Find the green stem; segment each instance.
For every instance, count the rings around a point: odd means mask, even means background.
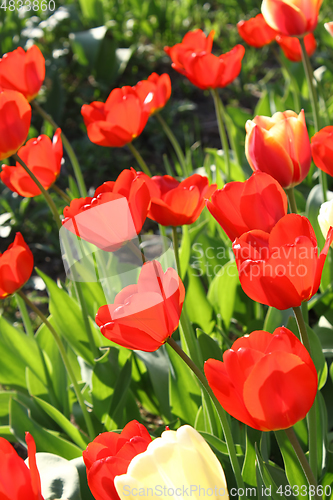
[[[192,360],[186,354],[172,337],[171,337],[166,341],[183,360],[197,377],[211,398],[213,402],[220,419],[226,442],[230,458],[231,463],[236,480],[238,489],[244,488],[244,483],[242,477],[240,468],[236,453],[235,447],[225,410],[223,409],[210,387],[204,375]]]
[[[34,333],[29,315],[26,305],[24,301],[17,292],[15,295],[15,297],[18,305],[22,318],[25,330],[28,337],[34,337]]]
[[[95,438],[95,433],[91,419],[90,415],[84,402],[84,400],[77,381],[73,370],[69,360],[64,346],[60,337],[54,328],[47,319],[44,315],[28,298],[20,289],[17,293],[24,301],[40,318],[49,330],[53,337],[57,345],[64,363],[67,372],[70,380],[74,388],[75,393],[83,414],[90,438],[93,439]]]
[[[276,57],[281,67],[281,69],[285,71],[289,80],[290,85],[293,96],[294,104],[294,108],[295,112],[299,114],[301,110],[300,100],[299,98],[297,84],[296,80],[294,76],[290,70],[288,66],[284,61],[282,57],[281,58],[278,52],[279,51],[274,51]],[[288,85],[287,77],[286,81]]]
[[[178,160],[182,168],[184,177],[188,176],[185,157],[181,148],[175,136],[172,131],[163,118],[158,111],[155,115],[158,120],[160,123],[164,131],[171,143],[175,151],[178,158]]]
[[[144,173],[145,173],[150,177],[151,177],[151,173],[147,165],[139,152],[132,143],[128,143],[128,146],[131,152],[137,161],[140,167]]]
[[[290,210],[291,213],[295,213],[296,214],[298,213],[297,208],[297,206],[294,193],[294,188],[292,187],[290,188],[285,190],[286,193],[288,198]]]
[[[70,204],[71,200],[71,198],[60,188],[55,184],[53,184],[52,187],[55,192],[61,197],[62,197],[65,202],[69,204]]]
[[[214,100],[215,109],[221,141],[224,154],[225,161],[227,173],[226,178],[226,182],[229,182],[231,179],[231,168],[229,152],[229,146],[225,128],[223,121],[222,114],[222,110],[221,101],[217,89],[210,89]]]
[[[310,466],[312,470],[315,477],[317,477],[317,437],[316,414],[316,407],[315,403],[314,403],[308,413],[308,420],[309,442],[309,456]],[[306,348],[311,356],[311,351],[309,339],[301,308],[300,306],[293,308],[294,312],[300,335],[301,340],[303,344]]]
[[[318,132],[320,127],[320,119],[319,114],[318,101],[316,89],[314,84],[314,80],[313,71],[311,65],[310,60],[305,47],[304,38],[299,38],[300,42],[302,54],[302,60],[305,73],[309,90],[310,99],[312,108],[314,122],[315,132]],[[319,169],[320,182],[322,187],[323,195],[323,201],[326,202],[327,200],[327,178],[326,173]]]
[[[35,183],[40,190],[48,204],[58,228],[59,229],[62,227],[57,208],[50,195],[48,192],[42,185],[38,179],[28,167],[22,159],[16,154],[12,155],[12,156],[16,162],[18,162],[23,168]]]
[[[284,431],[288,438],[293,448],[301,466],[307,479],[310,486],[313,485],[315,488],[315,493],[317,490],[317,482],[314,475],[313,471],[300,445],[296,435],[293,428],[291,427]],[[322,500],[322,497],[316,493],[310,498],[314,498],[318,500]]]
[[[87,197],[87,192],[86,188],[79,163],[75,153],[72,147],[67,138],[63,132],[61,132],[61,137],[64,147],[71,162],[76,179],[80,193],[81,197]],[[54,130],[60,128],[49,114],[45,112],[37,102],[37,101],[33,100],[30,104],[34,107],[37,112],[42,116],[44,120],[51,124]]]

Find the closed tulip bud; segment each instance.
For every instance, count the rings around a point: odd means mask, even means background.
[[[242,39],[249,45],[254,47],[259,48],[271,43],[275,39],[277,32],[270,27],[266,22],[262,14],[258,14],[258,15],[246,21],[242,20],[237,23],[238,32]]]
[[[0,88],[0,161],[16,153],[26,140],[29,131],[31,118],[31,109],[30,105],[24,96],[19,92]]]
[[[36,447],[33,437],[27,432],[25,437],[28,448],[29,467],[25,464],[24,460],[20,457],[9,442],[0,437],[0,462],[1,466],[0,475],[0,498],[4,500],[23,500],[42,500],[40,476],[37,467],[35,453],[36,455]]]
[[[209,359],[204,366],[206,376],[209,384],[215,395],[225,410],[235,418],[249,426],[262,431],[269,431],[289,428],[305,417],[313,404],[317,391],[318,380],[315,366],[307,350],[292,332],[286,328],[280,327],[275,330],[273,334],[265,331],[255,331],[250,334],[237,340],[223,355],[223,362],[213,359]]]
[[[271,117],[261,116],[257,116],[252,120],[248,120],[246,124],[246,130],[245,153],[252,170],[265,172],[269,174],[279,182],[283,188],[289,188],[301,183],[308,174],[311,164],[311,150],[309,137],[305,121],[304,110],[298,115],[294,111],[277,112]]]
[[[300,62],[302,59],[302,55],[300,42],[298,38],[280,35],[276,36],[277,44],[279,44],[286,58],[293,62]],[[308,33],[304,38],[304,42],[307,53],[309,57],[312,56],[316,49],[317,45],[316,41],[314,37],[313,33]]]
[[[333,176],[333,126],[326,126],[314,135],[311,140],[311,149],[313,160],[316,166],[320,169],[328,174],[328,175]]]
[[[145,492],[149,498],[155,494],[162,497],[183,498],[189,496],[195,500],[199,500],[204,496],[209,496],[212,500],[223,499],[229,499],[225,476],[220,463],[202,436],[192,427],[186,425],[181,427],[176,431],[167,430],[150,444],[145,452],[138,455],[131,461],[126,474],[120,475],[115,478],[115,486],[121,500],[135,500],[137,492]]]
[[[2,255],[0,252],[0,300],[14,293],[22,287],[29,279],[33,270],[33,266],[34,262],[32,253],[22,236],[21,233],[17,232],[14,241]]]
[[[34,45],[25,52],[23,48],[19,47],[13,51],[6,54],[0,59],[0,86],[6,89],[15,90],[23,94],[28,101],[32,100],[37,96],[45,77],[45,60],[41,52],[37,46]]]
[[[323,235],[326,240],[327,236],[327,235],[331,227],[333,227],[333,199],[331,200],[326,202],[321,205],[318,217],[318,222],[321,229]]]
[[[267,24],[284,35],[291,36],[303,35],[305,33],[314,31],[317,25],[319,12],[323,0],[302,0],[301,2],[298,0],[263,0],[261,10]]]
[[[35,139],[31,139],[18,151],[18,155],[24,162],[42,184],[45,189],[49,189],[56,180],[60,173],[63,154],[63,150],[61,138],[61,130],[57,129],[52,141],[47,135],[42,135]],[[33,197],[42,193],[39,188],[20,164],[17,161],[15,166],[2,165],[2,171],[0,175],[1,180],[8,188],[22,196],[27,197]]]

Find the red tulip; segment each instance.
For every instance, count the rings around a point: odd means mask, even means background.
[[[147,184],[151,195],[151,205],[148,213],[148,217],[162,225],[167,226],[176,226],[194,223],[200,215],[205,205],[205,200],[211,197],[217,186],[213,184],[209,186],[207,177],[202,176],[197,173],[180,182],[168,175],[162,176],[155,176],[148,180]]]
[[[14,293],[22,287],[29,279],[33,270],[34,261],[32,253],[28,246],[25,242],[20,232],[17,232],[14,241],[2,255],[0,252],[0,300]]]
[[[171,81],[169,75],[165,73],[159,76],[155,73],[152,73],[147,80],[139,81],[133,88],[139,97],[141,102],[145,104],[145,109],[147,109],[151,115],[165,106],[171,95]]]
[[[250,178],[244,182],[230,182],[225,185],[223,189],[215,191],[210,201],[206,202],[207,208],[220,225],[232,242],[236,238],[249,231],[255,229],[259,229],[269,233],[280,218],[287,214],[288,203],[286,194],[277,181],[267,174],[260,172],[254,172]]]
[[[145,126],[149,117],[149,113],[132,87],[126,86],[121,88],[117,88],[112,91],[105,103],[95,101],[89,105],[83,105],[81,111],[86,126],[89,139],[94,143],[101,146],[110,147],[121,147],[129,143],[141,133]]]
[[[235,239],[233,246],[241,285],[245,293],[253,300],[282,310],[287,308],[300,306],[303,301],[308,301],[317,291],[319,287],[323,268],[329,247],[333,239],[333,227],[328,233],[324,247],[318,258],[317,240],[313,229],[307,218],[294,214],[289,214],[279,220],[270,233],[259,230],[250,231]]]
[[[313,160],[316,166],[320,169],[328,174],[328,175],[333,176],[333,126],[327,126],[322,129],[313,136],[311,140],[311,149]]]
[[[19,47],[13,51],[6,54],[0,59],[0,86],[6,89],[14,90],[23,94],[28,101],[33,100],[37,95],[45,78],[45,60],[41,52],[37,46],[34,45],[25,52],[23,48]]]
[[[276,36],[277,44],[279,44],[286,58],[293,62],[301,62],[302,58],[301,46],[298,38],[280,35]],[[313,33],[308,33],[304,38],[305,47],[308,55],[312,56],[316,49],[317,45],[316,41],[314,37]]]
[[[110,340],[126,348],[151,352],[157,350],[172,334],[178,326],[184,300],[185,292],[183,284],[175,270],[170,267],[164,274],[161,264],[157,261],[152,261],[144,264],[141,270],[137,285],[130,285],[124,288],[115,298],[114,304],[107,305],[100,307],[96,316],[96,322],[104,336]]]
[[[41,486],[39,473],[37,467],[35,453],[36,455],[36,447],[33,437],[27,432],[25,437],[28,448],[29,468],[25,463],[23,459],[19,456],[11,444],[3,438],[0,437],[0,498],[3,500],[23,500],[44,500],[41,491]]]
[[[63,150],[61,138],[61,130],[57,129],[52,141],[46,135],[42,135],[35,139],[31,139],[18,151],[18,155],[35,175],[41,183],[45,189],[49,189],[56,180],[60,173]],[[1,180],[8,188],[22,196],[27,197],[32,197],[41,194],[40,190],[33,181],[20,164],[17,161],[15,166],[2,165],[2,171],[0,175]]]
[[[184,59],[190,54],[199,54],[203,52],[207,53],[211,53],[213,43],[214,31],[211,31],[207,38],[203,31],[199,29],[192,31],[188,32],[184,37],[181,43],[179,43],[171,47],[165,47],[164,50],[172,60],[172,67],[179,72],[183,72],[181,71],[184,70],[183,63]]]
[[[120,500],[114,485],[114,478],[119,475],[125,474],[132,459],[137,455],[146,451],[147,447],[152,440],[146,428],[135,420],[133,420],[126,425],[120,434],[113,432],[106,432],[99,435],[91,442],[83,453],[83,457],[87,470],[88,485],[93,495],[96,500]]]
[[[223,362],[213,359],[209,359],[204,366],[206,376],[209,384],[215,395],[225,410],[234,417],[249,426],[264,431],[287,429],[305,417],[312,405],[316,396],[318,383],[317,374],[314,364],[307,350],[290,330],[280,326],[273,334],[263,331],[255,331],[250,334],[237,340],[223,355]]]
[[[258,14],[258,15],[246,21],[242,20],[237,23],[238,32],[242,39],[249,45],[254,47],[259,48],[271,43],[275,39],[277,32],[270,27],[266,22],[262,14]]]
[[[301,2],[298,0],[263,0],[261,8],[265,20],[270,27],[280,32],[284,35],[291,36],[300,35],[314,31],[317,25],[319,11],[323,0],[302,0]]]
[[[63,224],[65,228],[85,240],[106,251],[115,251],[125,242],[136,237],[141,230],[146,219],[150,201],[150,195],[146,183],[147,176],[143,173],[137,174],[134,169],[122,171],[115,182],[110,181],[97,188],[93,197],[80,198],[72,200],[69,206],[65,207]]]
[[[196,86],[203,90],[207,89],[220,88],[227,86],[237,77],[241,69],[241,62],[245,52],[244,46],[240,45],[235,46],[231,51],[218,57],[211,53],[212,43],[214,32],[210,33],[207,40],[201,30],[197,30],[194,32],[190,32],[184,37],[183,42],[172,47],[165,47],[165,51],[169,55],[173,62],[172,67],[177,71],[185,76]]]
[[[333,21],[331,22],[325,23],[324,26],[325,28],[332,37],[333,37]]]
[[[252,121],[248,120],[246,124],[246,130],[245,153],[252,170],[266,172],[276,179],[284,188],[289,188],[301,183],[308,174],[311,164],[311,153],[310,142],[305,121],[304,110],[298,115],[294,111],[277,112],[272,117],[256,116]]]
[[[0,161],[16,153],[25,141],[27,137],[29,130],[31,118],[31,107],[23,95],[16,91],[1,89],[0,87]]]

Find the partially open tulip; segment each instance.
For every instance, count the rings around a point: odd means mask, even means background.
[[[323,0],[302,0],[301,2],[298,0],[263,0],[261,10],[267,24],[272,28],[288,36],[302,35],[308,32],[313,32],[317,25],[319,12]]]
[[[204,41],[204,36],[200,30],[196,30],[188,39],[184,37],[183,42],[172,47],[165,47],[165,51],[169,55],[173,62],[172,67],[177,71],[185,76],[196,86],[203,90],[208,89],[222,88],[228,85],[239,75],[241,68],[241,64],[245,51],[243,45],[237,45],[230,51],[217,57],[211,53],[211,45],[214,32],[211,32],[208,38]],[[194,44],[198,41],[198,45]]]
[[[83,453],[83,457],[87,471],[87,478],[89,487],[93,495],[96,500],[120,500],[114,485],[114,478],[121,474],[125,474],[132,459],[138,454],[146,451],[147,447],[152,440],[148,432],[144,426],[135,420],[133,420],[126,425],[120,434],[113,432],[106,432],[99,435],[91,442]]]
[[[260,172],[254,172],[250,178],[244,182],[229,182],[220,190],[215,191],[210,200],[206,202],[207,208],[220,225],[227,235],[232,240],[253,229],[259,229],[269,233],[279,219],[287,214],[288,203],[286,194],[277,181],[267,174]]]
[[[317,291],[319,287],[323,268],[328,251],[333,238],[333,227],[328,233],[324,247],[319,257],[316,237],[313,229],[307,218],[294,214],[288,214],[279,220],[270,233],[259,230],[253,230],[235,239],[233,247],[241,285],[245,293],[253,300],[276,308],[281,310],[299,306],[304,301],[308,301]]]
[[[317,391],[318,380],[315,366],[307,350],[292,332],[286,328],[280,327],[275,330],[273,334],[263,331],[255,331],[250,334],[237,340],[223,355],[223,362],[213,359],[209,359],[204,366],[206,378],[215,395],[225,410],[234,417],[249,426],[264,431],[287,429],[305,417],[313,404]]]
[[[145,452],[132,459],[126,474],[120,475],[115,478],[115,486],[121,500],[135,500],[139,492],[150,498],[157,496],[164,498],[184,498],[188,496],[196,500],[202,499],[203,495],[214,500],[221,499],[229,499],[225,476],[220,463],[202,436],[192,427],[186,425],[181,427],[176,431],[167,430],[150,444]]]
[[[150,115],[151,115],[165,106],[171,95],[171,81],[169,75],[165,73],[159,76],[158,74],[152,73],[147,80],[140,81],[133,87],[140,99],[144,104]]]
[[[31,118],[31,109],[30,105],[24,96],[19,92],[0,88],[0,161],[16,153],[26,140],[29,131]]]
[[[161,265],[157,260],[143,264],[137,284],[129,285],[116,295],[114,303],[100,307],[95,319],[103,335],[110,340],[120,345],[133,350],[154,351],[161,347],[178,327],[180,317],[185,296],[185,290],[183,284],[175,270],[170,268],[164,273]]]
[[[33,270],[34,261],[32,253],[28,246],[24,240],[22,235],[18,232],[15,237],[14,242],[10,244],[3,254],[0,253],[0,300],[14,293],[22,287],[29,279]]]
[[[45,60],[41,52],[37,46],[34,45],[25,52],[23,48],[19,47],[13,51],[6,54],[0,59],[0,86],[6,89],[15,90],[23,94],[28,101],[30,101],[36,97],[45,78]]]
[[[80,198],[72,200],[69,206],[64,208],[64,218],[62,222],[64,227],[84,240],[94,244],[99,248],[106,251],[115,251],[125,242],[133,239],[139,234],[146,219],[150,201],[150,196],[146,181],[147,176],[143,173],[137,174],[134,169],[129,170],[124,169],[115,181],[109,181],[97,188],[93,197]]]
[[[318,215],[318,222],[321,229],[323,235],[326,240],[327,236],[327,235],[330,229],[330,227],[333,227],[333,199],[322,204]]]
[[[121,147],[129,143],[142,133],[149,117],[149,112],[144,105],[132,87],[126,86],[125,87],[113,89],[105,103],[96,101],[88,105],[83,105],[81,111],[86,126],[89,139],[94,143],[101,146],[110,147]]]
[[[298,38],[280,35],[276,36],[277,44],[279,44],[286,58],[293,62],[301,62],[302,58],[301,46]],[[316,49],[317,45],[316,41],[314,37],[313,33],[309,33],[304,37],[304,41],[306,50],[309,57],[312,56]]]
[[[311,164],[311,153],[310,142],[305,121],[304,110],[298,115],[294,111],[277,112],[272,117],[260,116],[256,116],[252,121],[248,120],[246,124],[246,130],[245,153],[252,170],[265,172],[269,174],[279,182],[283,188],[289,188],[301,183],[308,174]]]
[[[313,136],[311,140],[311,149],[313,160],[316,166],[320,169],[328,174],[328,175],[333,176],[333,126],[327,126],[322,129]]]
[[[213,184],[209,186],[208,178],[197,174],[195,174],[180,182],[168,175],[162,176],[155,176],[148,180],[147,184],[151,195],[151,203],[148,215],[149,218],[165,226],[175,226],[187,224],[191,224],[197,220],[201,213],[205,205],[205,200],[210,198],[217,186]]]
[[[18,151],[18,155],[24,162],[38,179],[45,189],[49,189],[56,180],[60,173],[63,151],[61,137],[61,130],[57,128],[52,142],[47,135],[42,135],[35,139],[31,139]],[[8,188],[22,196],[27,197],[33,197],[42,193],[35,183],[17,161],[15,166],[2,165],[2,171],[0,175],[1,180]]]
[[[333,37],[333,21],[331,22],[325,23],[324,26],[325,28],[332,37]]]
[[[271,43],[275,38],[277,34],[276,30],[272,29],[266,22],[262,14],[258,14],[258,15],[245,21],[246,20],[242,20],[237,23],[238,32],[242,39],[249,45],[254,47],[259,48]]]
[[[27,432],[25,437],[28,448],[29,468],[25,463],[23,459],[19,456],[11,444],[5,439],[0,437],[0,498],[3,500],[32,500],[44,500],[41,491],[41,485],[39,473],[37,467],[35,453],[36,455],[36,447],[33,437]]]

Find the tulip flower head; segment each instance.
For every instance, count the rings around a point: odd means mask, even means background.
[[[94,143],[101,146],[110,147],[121,147],[129,143],[142,133],[149,117],[149,112],[141,101],[135,90],[132,87],[126,86],[125,87],[113,89],[105,103],[96,101],[88,105],[83,105],[81,111],[86,126],[89,139]]]
[[[326,240],[328,234],[331,227],[333,227],[333,199],[331,199],[321,205],[318,217],[318,222],[323,235]]]
[[[213,33],[212,31],[206,39],[200,29],[186,34],[181,44],[177,44],[172,47],[165,47],[165,51],[173,61],[172,67],[177,71],[187,77],[191,83],[203,90],[209,89],[222,88],[230,84],[239,74],[241,70],[241,62],[244,56],[245,50],[242,45],[237,45],[230,51],[218,57],[211,53]]]
[[[237,23],[238,32],[242,39],[249,45],[254,47],[259,48],[271,43],[275,38],[277,34],[276,30],[272,29],[266,22],[262,14],[258,14],[258,15],[246,21],[242,20]]]
[[[325,23],[324,26],[325,28],[332,37],[333,37],[333,21],[331,22]]]
[[[235,239],[233,247],[241,285],[245,293],[253,300],[276,308],[281,310],[299,306],[304,301],[308,301],[317,291],[319,287],[323,268],[328,251],[333,238],[333,227],[328,233],[324,247],[319,257],[316,237],[313,229],[307,218],[294,214],[288,214],[280,219],[269,233],[259,230],[250,231]]]
[[[121,474],[125,474],[131,461],[136,455],[144,452],[152,441],[148,432],[144,426],[135,420],[133,420],[126,425],[120,434],[113,432],[106,432],[99,435],[91,442],[83,453],[83,457],[87,471],[87,478],[89,487],[93,495],[96,500],[120,500],[114,485],[114,478]]]
[[[176,226],[194,223],[200,215],[205,205],[205,200],[210,198],[217,186],[213,184],[209,186],[207,177],[202,176],[197,173],[180,182],[168,175],[162,176],[154,176],[146,182],[150,192],[151,202],[148,217],[162,225],[167,226]]]
[[[95,319],[103,335],[110,340],[126,348],[151,352],[161,347],[178,327],[185,295],[184,285],[175,270],[170,268],[164,273],[161,264],[157,261],[144,263],[140,273],[137,284],[127,286],[116,296],[113,304],[105,305],[99,308]]]
[[[29,131],[31,118],[31,108],[25,97],[17,91],[0,88],[0,161],[16,153],[26,140]]]
[[[23,94],[28,101],[33,100],[37,95],[45,78],[45,60],[41,52],[37,46],[34,45],[25,52],[21,46],[13,51],[6,54],[0,59],[0,86],[6,89],[14,90]]]
[[[63,150],[61,138],[61,130],[57,129],[52,141],[46,135],[42,135],[35,139],[31,139],[18,151],[18,155],[39,180],[45,189],[49,189],[59,176],[63,154]],[[0,175],[1,180],[8,188],[22,196],[27,197],[32,197],[41,194],[40,190],[33,181],[20,164],[17,161],[15,166],[2,165],[2,171]]]
[[[115,486],[121,500],[134,500],[137,492],[145,493],[150,497],[149,492],[167,491],[168,495],[164,494],[164,499],[168,496],[174,498],[178,496],[182,498],[190,493],[191,498],[198,500],[205,494],[214,500],[221,498],[229,499],[225,476],[220,463],[202,436],[195,429],[185,424],[176,431],[166,430],[161,436],[149,444],[146,451],[136,456],[130,463],[126,474],[118,475],[115,479]]]
[[[279,182],[283,188],[289,188],[301,183],[308,174],[311,164],[311,151],[310,142],[305,121],[304,110],[298,115],[294,111],[277,112],[271,117],[257,116],[252,120],[248,120],[246,124],[246,130],[245,153],[252,170],[265,172],[269,174]]]
[[[171,81],[169,76],[166,72],[160,76],[156,73],[152,73],[147,80],[144,80],[137,83],[133,88],[136,92],[142,102],[151,115],[163,108],[169,99],[171,95]]]
[[[24,240],[22,234],[17,232],[14,241],[2,255],[0,252],[0,300],[14,293],[22,287],[29,279],[33,270],[34,261],[32,253],[28,246]]]
[[[315,366],[307,350],[292,332],[286,328],[280,327],[275,330],[273,334],[265,331],[255,331],[250,334],[239,339],[223,354],[223,362],[211,358],[205,363],[204,370],[209,384],[215,395],[225,410],[234,417],[249,426],[264,431],[287,429],[305,417],[313,404],[317,391],[318,380]]]
[[[311,149],[313,160],[316,166],[321,170],[327,173],[328,175],[333,176],[333,126],[326,126],[314,135],[311,140]]]
[[[215,191],[210,200],[206,202],[207,208],[220,225],[227,235],[232,240],[253,229],[259,229],[269,233],[280,218],[287,214],[288,203],[286,194],[277,181],[269,175],[259,171],[253,173],[251,177],[245,182],[229,182],[220,190]]]
[[[120,248],[124,242],[131,240],[139,234],[146,219],[150,201],[150,196],[146,181],[147,176],[143,173],[137,174],[134,169],[129,170],[124,169],[115,182],[111,181],[106,182],[95,191],[94,197],[79,198],[72,200],[69,206],[65,207],[64,212],[63,226],[72,233],[106,251],[114,251]]]
[[[29,468],[25,463],[23,459],[19,457],[12,445],[6,440],[0,437],[0,499],[21,500],[44,500],[41,491],[41,485],[39,473],[37,467],[35,453],[36,455],[36,447],[33,437],[27,432],[25,437],[28,448]]]
[[[286,58],[293,62],[301,62],[302,58],[301,46],[298,38],[294,37],[290,37],[281,35],[276,36],[277,44],[279,44]],[[316,49],[317,45],[316,41],[314,37],[313,33],[308,33],[304,38],[304,42],[307,53],[309,57],[312,56]]]
[[[261,10],[266,22],[272,28],[280,32],[284,35],[291,36],[299,36],[314,31],[317,25],[319,12],[323,0],[302,0],[301,2],[298,0],[263,0],[262,3]]]

